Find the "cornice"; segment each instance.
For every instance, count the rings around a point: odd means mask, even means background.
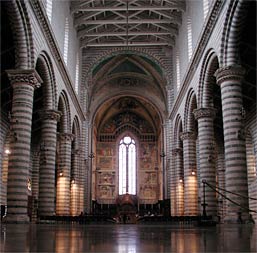
[[[172,108],[169,118],[172,119],[175,117],[181,103],[185,96],[196,69],[196,66],[198,66],[208,42],[211,36],[213,30],[219,17],[219,15],[218,15],[222,9],[223,6],[226,1],[224,0],[216,0],[213,4],[200,35],[195,49],[194,50],[191,60],[189,63],[186,73],[186,75],[183,80],[181,88]]]
[[[44,8],[42,4],[39,0],[30,0],[29,2],[41,29],[45,37],[45,39],[52,53],[54,59],[63,79],[67,90],[77,111],[80,116],[81,120],[85,120],[85,116],[82,109],[72,84],[71,78],[68,72],[61,53],[54,35],[53,31],[44,11]]]

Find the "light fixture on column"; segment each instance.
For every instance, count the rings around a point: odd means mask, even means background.
[[[180,177],[179,182],[182,183],[183,183],[183,181],[182,177]]]
[[[72,178],[71,180],[71,184],[75,184],[75,178]]]
[[[160,156],[160,157],[164,158],[166,155],[164,151],[161,151]]]
[[[194,176],[196,175],[196,173],[194,169],[191,170],[191,175]]]
[[[91,159],[93,159],[95,156],[96,155],[92,152],[87,156]]]
[[[5,154],[9,155],[11,152],[9,149],[5,149]]]
[[[63,171],[61,170],[59,170],[59,176],[62,177],[63,175]]]
[[[241,113],[242,119],[245,119],[246,115],[246,112],[243,106],[241,108]]]

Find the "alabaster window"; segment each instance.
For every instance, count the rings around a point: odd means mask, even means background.
[[[180,78],[180,62],[178,52],[176,55],[176,77],[177,81],[176,79],[177,83],[177,90],[181,89],[180,88],[180,81],[181,83]]]
[[[79,81],[79,56],[77,52],[76,59],[76,63],[75,78],[75,91],[78,95]]]
[[[67,66],[68,56],[68,48],[69,44],[68,46],[69,38],[69,25],[68,18],[66,18],[65,21],[64,39],[64,61]]]
[[[51,24],[52,14],[52,2],[53,4],[52,0],[47,0],[46,3],[46,10],[47,16]]]
[[[205,19],[208,13],[209,9],[209,0],[203,0],[203,9],[204,19]]]
[[[120,195],[128,193],[131,194],[135,195],[136,193],[136,148],[135,141],[130,137],[128,136],[124,136],[126,137],[122,138],[119,144],[119,193]]]
[[[191,20],[189,17],[187,20],[187,29],[188,45],[188,55],[190,61],[192,54],[193,50],[192,45],[192,25]]]

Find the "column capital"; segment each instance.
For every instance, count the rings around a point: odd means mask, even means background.
[[[78,149],[72,149],[72,154],[77,155],[83,154],[82,153],[82,149],[80,148],[76,148]]]
[[[71,133],[59,133],[58,136],[59,140],[64,141],[73,141],[75,137],[75,135]]]
[[[59,121],[62,114],[61,111],[49,109],[50,110],[45,110],[39,111],[39,113],[41,120],[44,120],[49,119],[54,120],[58,122]]]
[[[182,148],[176,148],[172,149],[172,155],[176,155],[174,156],[181,154],[182,154]]]
[[[180,138],[182,141],[190,139],[193,140],[197,139],[196,138],[196,136],[194,132],[190,131],[188,131],[180,133]]]
[[[6,70],[7,74],[12,86],[23,83],[31,86],[35,89],[40,87],[41,83],[43,82],[39,75],[35,69],[15,69],[11,70]]]
[[[201,118],[212,118],[214,119],[216,115],[217,110],[214,108],[208,107],[210,108],[202,108],[204,107],[196,109],[193,112],[195,119],[197,120]]]
[[[242,80],[244,76],[246,71],[245,70],[242,66],[238,65],[230,65],[232,66],[227,66],[219,68],[214,74],[217,80],[217,84],[220,85],[225,81],[228,80]]]

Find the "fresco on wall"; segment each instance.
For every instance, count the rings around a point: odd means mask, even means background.
[[[114,149],[115,147],[113,143],[98,143],[97,148],[97,162],[96,167],[101,169],[100,170],[108,169],[106,170],[113,170],[114,168],[114,162],[115,162],[113,154],[114,154]]]
[[[97,155],[96,164],[96,180],[95,184],[96,190],[96,198],[99,202],[103,203],[108,200],[108,203],[115,203],[118,193],[118,154],[116,154],[117,149],[116,143],[112,142],[98,142],[96,151]],[[154,203],[158,202],[159,196],[158,171],[157,167],[158,167],[156,142],[141,142],[137,150],[138,151],[137,176],[137,193],[142,203]]]
[[[99,172],[98,175],[98,185],[114,185],[115,183],[115,172]]]
[[[140,199],[147,200],[156,200],[157,202],[158,198],[157,194],[158,192],[158,187],[155,185],[141,185],[140,187],[140,191],[139,193]],[[146,203],[145,200],[144,202]]]
[[[116,182],[116,167],[115,148],[115,144],[113,143],[102,142],[98,142],[96,152],[97,157],[96,161],[96,198],[99,200],[112,199],[113,203],[115,203],[116,193],[116,186],[115,188]]]
[[[141,171],[140,175],[139,173],[140,183],[140,189],[139,194],[140,198],[145,200],[149,199],[153,200],[154,199],[158,199],[158,181],[157,172],[143,172]]]
[[[153,128],[146,120],[136,114],[132,112],[127,111],[116,115],[111,119],[105,123],[100,132],[102,133],[100,134],[107,134],[114,133],[115,130],[123,125],[128,123],[135,126],[139,129],[141,133],[154,133]]]
[[[115,187],[111,186],[107,186],[102,185],[98,186],[98,198],[101,199],[110,199],[114,198],[114,195]]]
[[[156,154],[156,148],[155,143],[141,143],[140,146],[140,155],[139,153],[140,159],[140,169],[149,170],[153,170],[155,169],[155,165],[157,161]]]

